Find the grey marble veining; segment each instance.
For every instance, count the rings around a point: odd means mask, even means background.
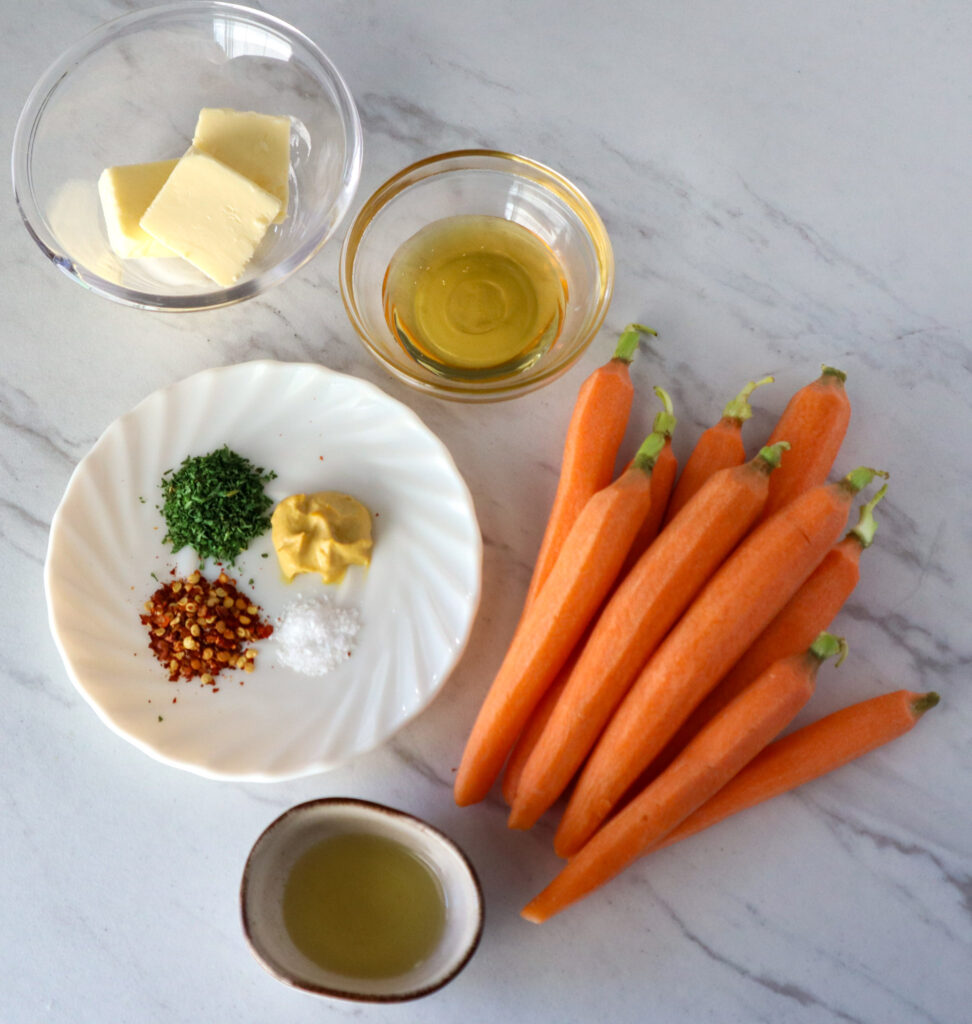
[[[228,1021],[590,1021],[952,1024],[969,1019],[972,996],[972,513],[972,296],[968,284],[972,231],[972,70],[972,13],[962,0],[934,4],[802,3],[558,3],[281,0],[261,6],[297,25],[336,60],[357,99],[365,131],[365,164],[355,208],[390,174],[423,155],[474,145],[520,152],[561,170],[588,194],[610,231],[617,264],[615,298],[600,339],[565,378],[515,403],[462,407],[413,393],[384,373],[358,344],[339,298],[337,239],[287,283],[242,307],[171,317],[121,308],[87,293],[45,263],[22,227],[12,198],[1,204],[0,572],[0,772],[0,1018],[5,1024]],[[517,912],[556,872],[552,815],[527,834],[509,832],[497,793],[474,808],[455,808],[450,791],[463,740],[514,627],[556,480],[564,429],[577,388],[631,319],[651,323],[660,337],[643,341],[632,371],[638,395],[625,444],[629,452],[652,427],[655,383],[670,390],[681,422],[673,444],[680,459],[746,380],[772,373],[778,380],[758,391],[744,437],[754,451],[791,394],[828,362],[846,371],[855,414],[836,471],[867,463],[892,472],[875,545],[863,555],[861,584],[836,621],[852,652],[840,669],[827,666],[798,724],[890,689],[938,690],[943,703],[906,736],[829,776],[638,863],[597,895],[538,929]],[[327,775],[268,786],[217,784],[155,763],[105,729],[68,680],[47,630],[42,574],[49,524],[74,466],[109,423],[154,390],[207,367],[261,358],[317,362],[371,381],[411,407],[446,443],[472,491],[484,537],[483,598],[468,650],[432,707],[381,749]],[[463,844],[480,872],[488,906],[481,951],[455,983],[416,1006],[381,1008],[314,1000],[277,984],[250,958],[237,922],[240,870],[253,839],[283,809],[307,798],[341,793],[381,801],[424,816]],[[0,137],[8,153],[18,112],[37,76],[84,31],[144,0],[45,0],[7,9],[0,65]]]

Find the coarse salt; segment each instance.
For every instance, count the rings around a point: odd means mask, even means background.
[[[347,660],[360,626],[360,617],[357,609],[337,606],[327,597],[306,598],[301,595],[287,606],[273,635],[278,647],[279,658],[282,664],[306,675],[323,675]]]

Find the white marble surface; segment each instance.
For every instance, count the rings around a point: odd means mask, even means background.
[[[8,200],[0,207],[3,314],[0,324],[0,607],[0,731],[0,1018],[3,1022],[470,1021],[961,1022],[972,1004],[972,690],[969,686],[972,439],[972,291],[969,287],[972,15],[966,2],[670,2],[562,3],[280,0],[266,6],[316,39],[345,72],[365,123],[365,167],[358,203],[387,175],[421,155],[472,145],[521,151],[571,175],[601,211],[616,246],[617,291],[604,333],[579,366],[551,387],[511,404],[464,407],[417,396],[387,377],[363,352],[347,322],[337,289],[337,243],[266,298],[212,313],[166,317],[118,307],[89,294],[45,264]],[[838,620],[853,652],[841,670],[825,669],[807,718],[891,688],[938,689],[944,701],[911,735],[828,778],[643,862],[587,902],[538,929],[516,913],[555,871],[549,820],[529,835],[508,833],[500,800],[459,811],[449,791],[464,736],[511,632],[553,488],[562,434],[576,389],[630,319],[650,321],[662,336],[638,356],[633,375],[643,397],[657,381],[672,389],[680,416],[679,455],[745,378],[775,372],[780,384],[760,393],[748,440],[757,443],[791,392],[827,361],[847,370],[855,415],[839,466],[886,465],[893,480],[859,589]],[[110,422],[156,388],[206,367],[257,357],[318,361],[376,382],[409,405],[446,441],[474,493],[486,544],[483,604],[467,654],[436,704],[385,748],[331,774],[269,786],[217,784],[155,763],[105,729],[69,683],[47,631],[41,575],[49,522],[73,466]],[[248,954],[239,926],[236,889],[253,839],[278,812],[303,799],[339,793],[380,800],[424,816],[463,843],[480,872],[489,909],[481,951],[457,981],[421,1004],[382,1008],[320,1001],[275,983]],[[8,152],[14,121],[34,79],[84,30],[139,3],[41,0],[4,6],[0,138]],[[646,433],[654,409],[646,398],[632,416],[631,439]]]

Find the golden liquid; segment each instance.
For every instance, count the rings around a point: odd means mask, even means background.
[[[467,379],[486,379],[507,375],[532,365],[558,337],[564,317],[567,290],[562,268],[551,250],[537,235],[522,226],[499,217],[471,215],[447,218],[430,224],[404,242],[391,259],[385,277],[383,297],[386,320],[396,337],[413,358],[436,373]]]
[[[364,834],[343,834],[328,838],[310,848],[297,860],[286,882],[283,899],[284,924],[297,949],[319,966],[351,977],[368,978],[392,977],[409,971],[433,951],[442,935],[445,921],[445,901],[438,879],[425,863],[399,843],[380,836]]]

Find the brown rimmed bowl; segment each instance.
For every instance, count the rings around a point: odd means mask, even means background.
[[[379,804],[351,798],[324,798],[296,805],[272,822],[256,841],[245,864],[240,893],[243,930],[254,956],[268,972],[282,982],[319,996],[350,1000],[385,1003],[407,1001],[431,994],[450,982],[463,970],[478,946],[483,926],[483,899],[478,877],[467,857],[453,841],[427,823],[407,813]],[[283,891],[295,862],[313,845],[332,836],[349,833],[372,834],[398,842],[424,862],[437,878],[445,899],[446,919],[442,935],[434,951],[411,970],[395,977],[373,978],[351,977],[326,970],[304,956],[291,940],[283,919]]]

